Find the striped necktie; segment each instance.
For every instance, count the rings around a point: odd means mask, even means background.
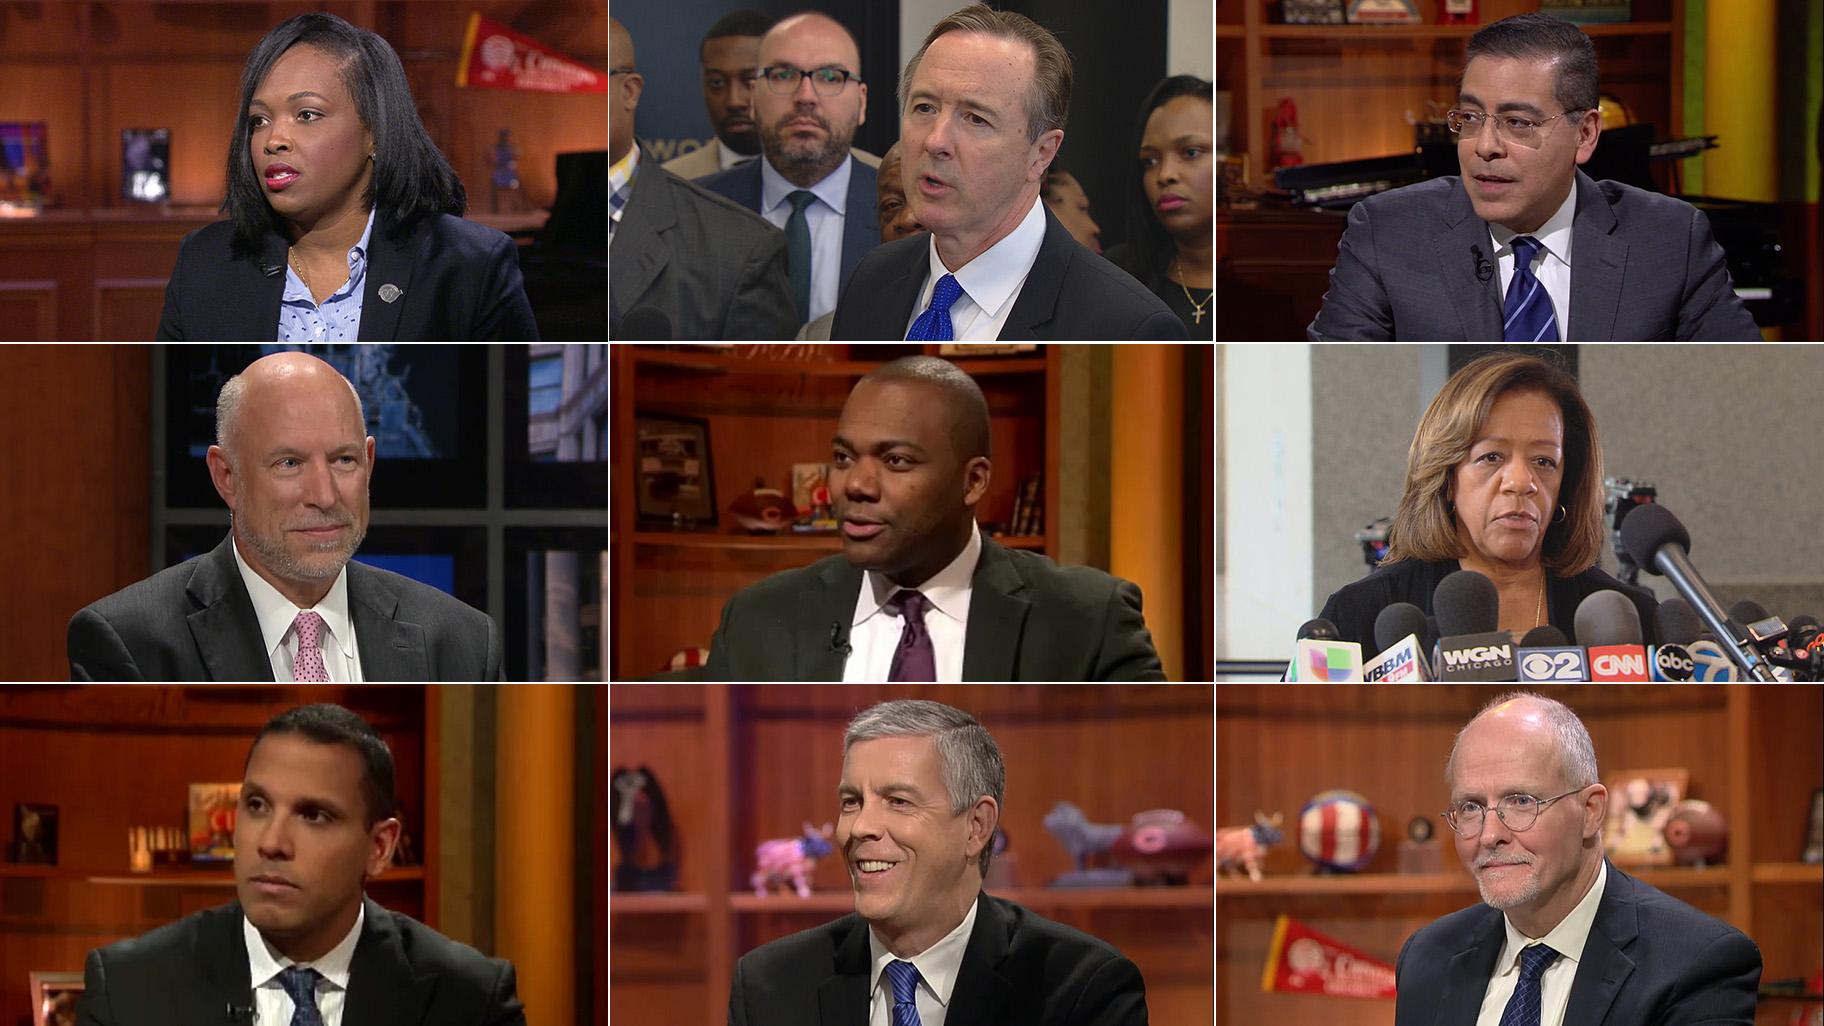
[[[1514,269],[1505,299],[1503,341],[1528,343],[1559,342],[1559,335],[1549,294],[1532,270],[1533,260],[1543,247],[1538,240],[1529,236],[1519,236],[1512,240],[1515,257]]]
[[[921,975],[912,963],[897,959],[887,965],[885,971],[890,981],[893,993],[892,1026],[922,1026],[916,1006],[916,989]]]

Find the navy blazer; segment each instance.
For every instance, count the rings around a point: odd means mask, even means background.
[[[1563,1023],[1572,1026],[1753,1026],[1762,959],[1755,943],[1738,930],[1610,866],[1606,884],[1576,969]],[[1475,1022],[1505,940],[1504,913],[1481,903],[1439,919],[1415,932],[1403,946],[1396,964],[1396,1026],[1464,1026]]]
[[[837,292],[840,296],[863,257],[880,243],[877,209],[878,201],[877,170],[858,160],[851,154],[848,158],[851,170],[846,196],[846,209],[843,215],[842,252]],[[693,184],[724,196],[756,213],[762,213],[762,157],[696,180]]]
[[[1041,247],[997,338],[1026,341],[1077,340],[1186,339],[1185,326],[1164,302],[1129,274],[1077,242],[1041,200],[1046,226]],[[830,336],[834,340],[904,339],[929,268],[930,235],[921,233],[883,245],[870,255],[840,298]]]
[[[496,229],[442,213],[423,219],[402,235],[395,238],[391,219],[383,209],[375,220],[370,238],[358,342],[433,341],[539,341],[536,323],[524,291],[515,243]],[[286,275],[286,239],[269,232],[259,256],[234,254],[230,247],[234,224],[224,219],[185,236],[167,286],[157,341],[271,342],[276,338]],[[391,303],[381,298],[380,289],[389,283],[400,291]]]

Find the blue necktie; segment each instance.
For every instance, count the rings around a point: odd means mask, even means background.
[[[1524,343],[1557,342],[1559,338],[1549,294],[1532,270],[1533,259],[1543,246],[1539,241],[1529,236],[1519,236],[1512,240],[1516,260],[1503,307],[1504,322],[1503,341]]]
[[[949,313],[950,307],[962,295],[962,290],[954,275],[946,274],[939,279],[934,288],[930,304],[914,323],[906,336],[907,341],[954,341],[953,327]]]
[[[892,1016],[892,1026],[922,1026],[915,1003],[917,984],[920,978],[917,968],[909,962],[897,960],[888,964],[885,970],[892,986],[894,1001]]]
[[[313,969],[292,966],[282,970],[278,977],[280,984],[290,997],[295,1007],[290,1026],[324,1026],[316,1001],[316,984],[319,974]]]
[[[788,274],[800,323],[810,321],[810,297],[812,281],[812,243],[805,208],[816,198],[814,193],[806,190],[797,190],[786,196],[793,209],[786,225],[788,257]]]
[[[1541,975],[1560,953],[1543,943],[1524,948],[1520,956],[1521,964],[1520,977],[1499,1021],[1499,1026],[1539,1026],[1542,1014]]]

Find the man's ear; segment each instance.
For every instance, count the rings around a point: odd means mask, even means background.
[[[991,845],[999,818],[998,804],[992,796],[984,795],[966,812],[968,824],[968,837],[964,852],[973,864],[984,849]]]
[[[964,504],[973,508],[984,497],[991,481],[991,461],[986,457],[973,457],[965,464],[965,491]]]
[[[206,460],[212,483],[225,504],[232,510],[236,504],[234,500],[238,480],[224,448],[218,445],[211,445],[206,452]]]
[[[370,829],[368,860],[365,874],[370,878],[379,876],[391,863],[402,829],[402,822],[395,817],[376,822]]]
[[[1584,800],[1583,813],[1583,836],[1587,838],[1594,837],[1599,844],[1605,823],[1608,800],[1608,793],[1605,786],[1598,784],[1592,787]]]

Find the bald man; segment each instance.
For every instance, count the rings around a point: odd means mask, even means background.
[[[349,560],[362,543],[369,521],[369,486],[376,454],[357,393],[332,366],[307,354],[284,352],[263,357],[225,383],[217,400],[216,443],[206,453],[212,483],[231,512],[231,533],[208,555],[162,571],[82,609],[70,621],[67,640],[72,681],[254,681],[345,682],[498,680],[501,661],[499,633],[492,618],[431,587]]]
[[[697,183],[754,211],[785,232],[794,307],[802,324],[834,311],[838,296],[862,258],[880,242],[876,218],[877,170],[858,158],[851,145],[857,128],[866,121],[867,85],[862,81],[858,45],[844,25],[820,13],[803,13],[783,19],[762,37],[758,53],[759,77],[751,94],[762,146],[762,158],[701,179]]]

